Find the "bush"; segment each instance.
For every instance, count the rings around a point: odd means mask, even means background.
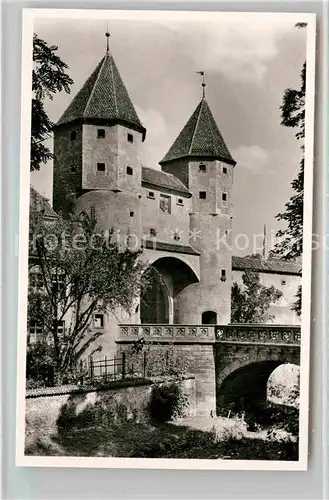
[[[151,419],[157,422],[167,422],[182,415],[183,410],[187,403],[186,397],[175,382],[168,385],[156,385],[152,390],[149,406],[149,412]]]

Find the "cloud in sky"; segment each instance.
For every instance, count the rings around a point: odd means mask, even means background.
[[[268,154],[263,148],[258,145],[253,145],[251,146],[241,146],[232,151],[232,155],[237,162],[239,168],[246,169],[253,172],[258,173],[262,171],[266,168],[267,173],[269,172],[268,165],[268,161],[269,159]]]
[[[268,69],[268,62],[274,59],[278,54],[280,40],[294,29],[294,24],[290,21],[275,20],[274,22],[269,19],[265,22],[261,19],[256,17],[248,22],[238,19],[234,22],[227,22],[219,20],[215,22],[190,23],[190,30],[183,30],[180,23],[170,26],[177,40],[184,32],[184,39],[180,41],[184,49],[182,50],[198,63],[202,62],[204,71],[220,73],[229,80],[239,82],[261,83]],[[305,36],[305,31],[301,30],[300,37]]]

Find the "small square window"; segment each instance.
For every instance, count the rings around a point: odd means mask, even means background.
[[[105,138],[105,129],[97,129],[97,138],[101,139]]]
[[[227,174],[227,167],[225,166],[224,165],[222,170],[224,174]]]
[[[152,228],[150,230],[150,236],[155,237],[156,237],[157,233],[156,234],[156,229]]]
[[[127,166],[126,171],[127,175],[133,175],[133,168],[129,166]]]
[[[132,211],[130,211],[130,217],[134,217],[134,212]]]
[[[154,192],[148,192],[147,196],[148,198],[155,199],[155,195]]]
[[[57,332],[59,336],[64,336],[65,330],[65,321],[60,321],[57,326]]]
[[[179,205],[183,205],[183,199],[181,198],[177,198],[177,204]]]
[[[77,132],[75,131],[71,131],[70,136],[71,141],[75,141],[77,138]]]
[[[199,167],[199,171],[202,172],[206,172],[206,165],[204,164],[200,164]]]
[[[71,165],[71,172],[73,175],[76,171],[76,169],[75,165]]]
[[[199,194],[199,199],[206,199],[206,191],[200,191]]]
[[[105,163],[97,163],[97,171],[101,172],[105,172]]]
[[[225,269],[221,269],[221,281],[226,281],[226,271]]]
[[[97,314],[99,313],[95,314],[94,315],[94,327],[97,328],[103,328],[104,326],[104,315],[102,314]]]
[[[128,142],[133,143],[134,137],[133,139],[133,134],[129,133],[128,132],[127,137]]]

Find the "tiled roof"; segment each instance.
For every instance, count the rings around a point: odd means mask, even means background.
[[[200,253],[192,247],[187,245],[182,245],[171,243],[162,242],[155,240],[146,240],[145,243],[145,248],[150,249],[161,251],[175,252],[180,253],[194,255],[200,255]]]
[[[111,122],[116,121],[125,123],[142,132],[144,136],[146,131],[141,122],[136,112],[111,53],[107,53],[76,95],[57,123],[57,126],[80,120],[98,120]]]
[[[277,259],[261,260],[261,259],[249,256],[244,257],[232,256],[232,270],[239,270],[243,271],[248,270],[253,270],[258,272],[269,273],[300,275],[302,274],[302,267],[300,262],[285,260]]]
[[[32,186],[30,186],[30,207],[41,212],[42,211],[44,216],[48,218],[57,218],[58,216],[51,206],[48,200],[48,199],[43,196]]]
[[[207,101],[203,98],[165,156],[161,161],[160,164],[164,163],[185,157],[197,157],[218,159],[233,165],[236,163],[232,157],[228,149],[218,128]]]
[[[155,186],[180,193],[189,194],[187,195],[192,196],[190,192],[179,179],[171,174],[158,170],[146,167],[142,167],[142,184],[152,185]]]

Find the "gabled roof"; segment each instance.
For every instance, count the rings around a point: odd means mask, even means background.
[[[121,122],[143,133],[143,137],[145,137],[146,130],[143,126],[138,116],[121,77],[112,55],[108,51],[91,75],[86,81],[63,114],[56,125],[57,126],[82,120],[82,121]]]
[[[58,217],[58,215],[53,209],[50,204],[48,199],[43,196],[32,186],[30,186],[30,208],[42,213],[44,217],[50,219],[54,219]]]
[[[233,165],[236,164],[230,153],[218,128],[209,106],[205,98],[203,98],[165,156],[160,163],[161,164],[182,158],[190,157],[209,158],[221,160]]]
[[[292,275],[302,275],[302,267],[300,262],[287,260],[275,259],[263,260],[259,258],[248,256],[243,257],[233,256],[232,259],[232,270],[242,270],[240,271],[251,270],[263,273],[272,273]]]
[[[166,189],[165,190],[177,192],[177,193],[192,196],[190,192],[179,179],[171,174],[158,170],[153,169],[146,167],[142,167],[142,185],[146,185],[153,186]]]

